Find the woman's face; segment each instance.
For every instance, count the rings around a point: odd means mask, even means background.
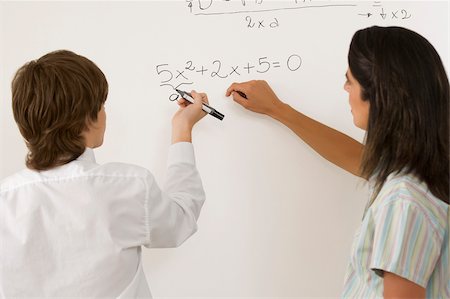
[[[367,130],[369,114],[370,103],[368,100],[364,101],[361,96],[361,87],[359,83],[353,76],[349,68],[346,73],[346,77],[347,79],[344,85],[344,89],[349,93],[349,102],[351,109],[355,126],[364,130]]]

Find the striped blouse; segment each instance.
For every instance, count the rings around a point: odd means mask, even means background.
[[[427,298],[450,298],[449,236],[449,206],[431,194],[426,185],[411,175],[390,175],[372,205],[367,209],[360,227],[355,235],[351,251],[351,257],[346,276],[342,298],[383,298],[383,271],[390,272],[409,280],[425,288]]]

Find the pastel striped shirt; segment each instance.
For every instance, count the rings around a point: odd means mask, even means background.
[[[344,289],[342,294],[342,298],[383,298],[383,271],[390,272],[409,280],[425,288],[427,298],[450,298],[449,235],[449,205],[438,199],[428,190],[427,186],[412,175],[390,175],[373,203],[366,211],[361,225],[356,234],[352,245],[350,261],[345,279]]]

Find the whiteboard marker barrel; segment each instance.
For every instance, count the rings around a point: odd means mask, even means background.
[[[224,115],[205,103],[203,103],[202,106],[202,110],[207,113],[219,119],[219,120],[223,120],[224,116]],[[194,103],[194,99],[192,98],[191,94],[187,93],[187,92],[176,89],[176,90],[180,95],[180,96],[186,100],[191,103]]]

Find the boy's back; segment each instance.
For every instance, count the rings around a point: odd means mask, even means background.
[[[94,297],[105,297],[118,296],[136,275],[142,275],[137,271],[140,261],[140,246],[169,247],[177,246],[196,230],[196,221],[204,198],[199,177],[191,160],[187,159],[181,164],[176,152],[189,151],[191,147],[189,143],[180,143],[172,146],[169,158],[168,180],[173,182],[167,196],[177,196],[178,203],[172,202],[161,193],[152,176],[147,170],[136,166],[117,163],[96,165],[93,150],[89,149],[75,161],[48,171],[38,172],[26,169],[2,181],[0,186],[0,233],[2,240],[0,255],[2,269],[0,278],[1,294],[7,297],[85,296]],[[197,195],[197,201],[182,194],[183,189]],[[191,183],[189,190],[177,183]],[[190,180],[177,179],[178,176],[190,176]],[[183,205],[190,205],[185,211]],[[196,214],[186,218],[186,214]]]
[[[199,174],[196,168],[191,133],[193,127],[205,114],[202,110],[202,100],[207,96],[193,92],[196,102],[189,107],[180,100],[180,108],[172,119],[172,144],[169,148],[166,184],[161,190],[149,171],[138,166],[116,163],[97,165],[92,148],[102,146],[106,123],[105,103],[108,91],[107,81],[100,69],[91,60],[69,51],[55,51],[26,64],[16,73],[12,85],[12,97],[14,117],[29,150],[26,161],[27,169],[0,181],[0,297],[151,297],[141,263],[141,246],[154,247],[177,247],[196,231],[196,224],[205,196]]]

